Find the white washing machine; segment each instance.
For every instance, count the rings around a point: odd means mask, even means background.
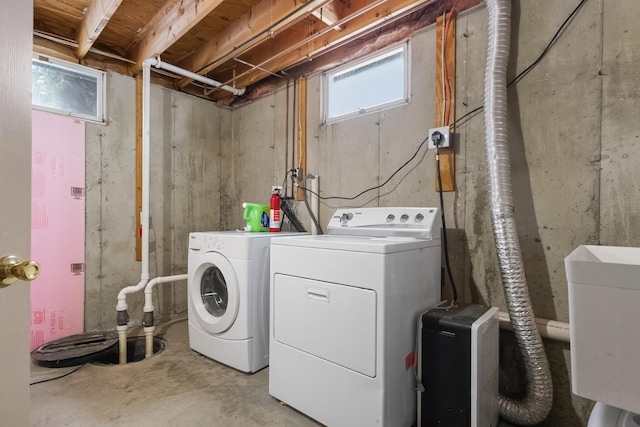
[[[193,232],[189,236],[188,273],[188,308],[189,342],[192,349],[210,358],[245,372],[256,372],[269,364],[268,342],[269,300],[269,258],[270,242],[275,233],[264,233],[231,231],[227,232]],[[277,233],[277,235],[291,235],[296,233]]]
[[[327,426],[412,426],[416,417],[416,386],[414,366],[416,359],[416,327],[420,313],[440,302],[440,216],[437,208],[364,208],[336,211],[328,226],[328,235],[288,237],[271,241],[271,294],[269,391],[271,395]]]

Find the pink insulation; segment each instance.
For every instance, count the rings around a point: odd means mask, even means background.
[[[71,335],[84,332],[85,220],[85,123],[79,120],[34,110],[32,125],[32,220],[31,249],[32,259],[38,262],[41,268],[40,276],[31,283],[31,349],[51,341]]]

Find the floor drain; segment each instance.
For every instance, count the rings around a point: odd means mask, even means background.
[[[141,361],[145,359],[145,337],[131,337],[127,339],[127,363],[133,363]],[[94,360],[94,362],[100,364],[119,364],[119,354],[117,346],[114,351]],[[161,352],[165,349],[166,345],[165,341],[161,338],[155,336],[153,339],[153,356]]]

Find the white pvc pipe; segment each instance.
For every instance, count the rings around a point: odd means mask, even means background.
[[[311,191],[312,189],[311,198],[311,209],[313,214],[318,222],[320,222],[319,211],[319,199],[317,195],[319,192],[319,176],[315,175],[315,179],[311,180]],[[315,235],[319,234],[319,231],[316,226],[312,220],[312,234]]]
[[[175,73],[206,84],[220,89],[225,90],[237,96],[245,94],[246,88],[240,88],[240,89],[229,86],[217,81],[178,67],[173,65],[162,62],[159,57],[157,57],[155,66]]]
[[[143,310],[145,312],[154,312],[153,297],[153,288],[158,284],[163,283],[180,281],[187,280],[188,276],[187,274],[181,274],[179,275],[168,276],[162,277],[157,277],[151,280],[147,285],[145,289],[145,304]]]
[[[236,95],[241,95],[245,92],[245,88],[239,89],[226,86],[221,83],[161,61],[159,57],[145,59],[142,64],[142,78],[143,82],[142,99],[142,208],[141,216],[142,236],[142,266],[141,281],[135,286],[130,286],[122,289],[118,295],[117,311],[127,310],[126,295],[139,291],[145,287],[149,280],[149,216],[150,194],[150,109],[151,99],[150,72],[152,66],[166,70],[228,91]]]
[[[116,311],[125,311],[129,308],[126,302],[126,295],[137,292],[143,289],[148,282],[148,271],[146,278],[140,280],[138,284],[134,286],[129,286],[122,289],[119,293],[117,298],[117,302]]]
[[[143,61],[143,65],[142,116],[142,211],[141,215],[142,237],[142,278],[148,280],[149,278],[149,243],[150,239],[149,228],[150,204],[150,112],[151,96],[150,73],[150,67],[158,63],[156,59],[150,58]]]
[[[181,274],[179,275],[161,277],[157,277],[149,281],[145,289],[145,304],[143,310],[146,313],[154,313],[153,296],[153,289],[157,284],[187,280],[188,276],[187,274]],[[155,324],[144,328],[145,338],[145,358],[150,358],[153,354],[153,339],[155,328]]]
[[[153,356],[153,340],[155,328],[155,326],[151,326],[149,327],[144,327],[145,339],[145,358],[149,358]]]
[[[142,79],[143,83],[142,96],[142,211],[140,215],[142,234],[141,280],[137,285],[124,288],[118,294],[116,310],[122,312],[127,310],[126,295],[139,291],[149,284],[149,300],[145,297],[145,312],[149,306],[153,313],[152,296],[152,290],[156,283],[161,283],[169,281],[186,280],[187,275],[180,275],[157,278],[149,283],[149,243],[150,177],[150,113],[151,93],[150,76],[151,66],[155,66],[212,86],[229,91],[235,95],[243,95],[246,88],[239,89],[233,88],[216,81],[169,64],[162,63],[160,57],[145,59],[142,64]],[[128,325],[117,325],[119,337],[120,364],[126,364],[126,336]],[[153,330],[152,328],[149,335],[146,327],[147,340],[152,342]]]
[[[141,281],[135,286],[130,286],[121,290],[118,295],[118,311],[127,310],[126,295],[143,289],[149,280],[149,236],[150,178],[150,88],[150,67],[158,62],[154,58],[143,60],[142,121],[142,210],[140,214],[140,218],[142,229],[141,272]]]
[[[541,337],[569,343],[570,341],[570,324],[568,323],[551,320],[540,318],[535,318],[536,325]],[[499,316],[500,327],[503,329],[512,330],[510,318],[508,313],[500,311]]]
[[[158,63],[155,58],[150,58],[143,61],[142,119],[142,205],[141,220],[142,232],[141,281],[135,286],[130,286],[121,290],[118,295],[117,311],[127,311],[126,295],[143,289],[148,282],[149,278],[149,213],[150,199],[149,195],[150,191],[150,141],[150,67]],[[120,364],[126,364],[127,360],[126,353],[126,337],[127,325],[118,325],[120,357],[119,358]]]
[[[117,326],[118,335],[119,339],[119,364],[123,365],[127,363],[127,325],[123,326]]]

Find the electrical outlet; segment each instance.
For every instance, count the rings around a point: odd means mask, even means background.
[[[436,149],[436,141],[440,140],[439,141],[438,148],[443,148],[450,147],[451,143],[452,135],[448,126],[444,126],[446,127],[433,128],[429,130],[428,145],[429,149]]]

